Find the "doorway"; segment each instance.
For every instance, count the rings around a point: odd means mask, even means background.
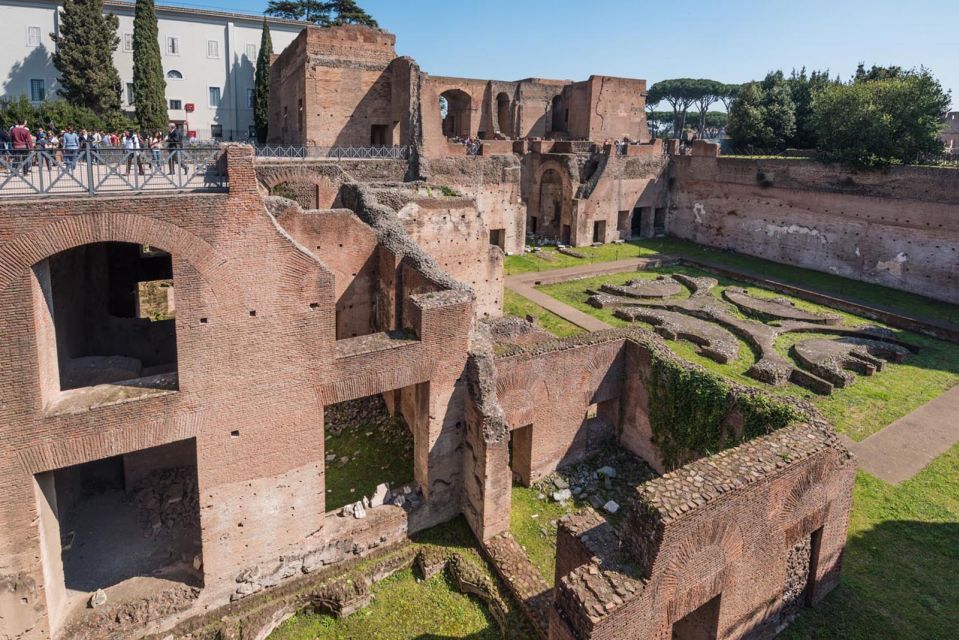
[[[721,598],[721,594],[716,596],[672,625],[672,640],[716,640],[718,633],[719,618]]]

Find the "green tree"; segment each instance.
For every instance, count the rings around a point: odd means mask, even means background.
[[[762,82],[748,83],[742,86],[729,114],[727,130],[737,150],[744,152],[774,152],[783,150],[795,135],[795,108],[788,85],[781,71],[769,73]]]
[[[710,106],[720,100],[725,93],[727,85],[714,80],[704,79],[696,80],[695,89],[696,97],[694,103],[698,108],[698,129],[701,136],[707,125],[706,121]]]
[[[153,0],[137,0],[135,10],[133,41],[133,73],[134,99],[137,123],[142,130],[151,132],[165,129],[168,119],[165,90],[166,86],[160,54],[157,19]]]
[[[273,51],[270,28],[264,17],[259,54],[256,62],[254,88],[254,124],[257,141],[262,144],[266,142],[268,134],[269,116],[270,70],[270,62]]]
[[[117,34],[118,18],[112,14],[104,14],[103,0],[64,0],[60,15],[60,29],[58,34],[50,34],[57,47],[52,59],[60,75],[60,95],[73,104],[86,107],[99,114],[119,112],[121,103],[120,95],[121,87],[119,75],[113,63],[113,53],[119,44],[119,38]]]
[[[941,153],[942,114],[947,111],[951,100],[948,92],[944,91],[937,79],[926,69],[905,71],[899,69],[894,73],[858,74],[850,84],[830,84],[813,97],[813,121],[818,139],[818,150],[823,159],[864,167],[874,167],[916,162],[924,155]]]
[[[723,86],[723,91],[719,98],[721,102],[722,102],[727,113],[729,113],[734,102],[738,95],[741,85],[733,84],[727,84]]]
[[[812,104],[814,96],[826,86],[831,83],[838,83],[838,79],[830,80],[828,70],[822,71],[812,71],[808,76],[804,66],[798,73],[794,68],[787,82],[795,108],[796,131],[792,139],[788,142],[786,146],[802,149],[814,149],[817,145],[817,141],[815,129],[812,119]]]
[[[376,20],[371,17],[367,12],[357,5],[356,0],[332,0],[324,4],[327,11],[331,14],[330,23],[335,26],[350,24],[361,25],[375,28],[379,26]]]
[[[330,22],[329,17],[329,12],[324,1],[320,0],[270,0],[265,13],[271,16],[287,19],[304,21],[323,26],[328,26]]]
[[[678,138],[684,129],[688,110],[700,95],[696,80],[688,78],[662,80],[654,84],[648,91],[647,101],[654,104],[665,101],[673,108],[673,136]]]

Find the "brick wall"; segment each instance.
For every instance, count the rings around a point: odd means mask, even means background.
[[[838,167],[805,161],[776,161],[724,158],[672,157],[674,183],[667,226],[669,234],[704,244],[916,293],[954,303],[959,301],[959,291],[953,276],[959,266],[959,227],[954,212],[959,200],[959,172],[953,170],[906,167],[875,171],[853,172]]]

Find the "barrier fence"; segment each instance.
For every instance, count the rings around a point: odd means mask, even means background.
[[[68,149],[0,150],[0,197],[117,193],[162,190],[223,191],[228,189],[228,179],[222,150],[217,146],[176,149],[151,149],[131,150],[119,148]]]
[[[255,150],[256,156],[267,158],[295,158],[304,159],[313,158],[358,159],[399,159],[406,160],[409,156],[409,146],[381,146],[359,147],[342,146],[330,147],[304,146],[284,146],[256,145]]]

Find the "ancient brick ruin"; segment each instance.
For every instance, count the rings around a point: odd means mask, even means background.
[[[830,426],[811,407],[724,382],[671,354],[655,333],[633,327],[558,339],[528,325],[502,320],[504,254],[521,252],[528,237],[578,246],[667,233],[811,267],[805,250],[815,246],[818,268],[952,300],[957,289],[932,284],[949,267],[926,245],[958,231],[944,216],[955,191],[898,193],[925,211],[907,220],[875,220],[884,184],[722,157],[702,144],[690,155],[675,155],[647,138],[643,81],[594,76],[582,83],[533,79],[510,82],[432,77],[395,52],[393,35],[360,27],[307,29],[274,62],[271,136],[276,144],[363,147],[403,144],[409,157],[363,159],[255,157],[250,146],[224,146],[230,191],[0,201],[0,318],[5,366],[0,374],[0,636],[14,638],[195,637],[245,619],[247,637],[263,637],[299,602],[289,586],[345,568],[461,513],[543,638],[769,638],[837,585],[856,465]],[[796,375],[770,345],[777,332],[822,329],[843,339],[810,341],[797,352],[827,385],[849,384],[851,365],[866,371],[909,350],[882,337],[831,328],[832,319],[728,290],[725,303],[708,295],[709,281],[645,280],[593,292],[596,306],[612,306],[625,318],[646,318],[666,335],[688,335],[718,362],[736,357],[730,331],[768,347],[755,366],[758,378],[776,385]],[[605,448],[614,447],[660,474],[633,487],[622,524],[614,528],[595,508],[564,519],[557,534],[555,587],[545,586],[508,532],[514,477],[525,486]],[[326,480],[345,459],[326,451],[325,410],[370,397],[409,429],[412,480],[329,508]],[[677,422],[700,387],[711,392],[710,420]],[[141,298],[142,282],[164,281],[168,306]],[[729,307],[777,319],[776,325],[744,322]],[[604,142],[625,135],[637,142],[619,153]],[[804,222],[785,225],[786,202]],[[479,138],[473,154],[456,137]],[[858,248],[835,239],[857,233]],[[689,289],[682,303],[663,300]],[[283,605],[262,613],[271,597]]]

